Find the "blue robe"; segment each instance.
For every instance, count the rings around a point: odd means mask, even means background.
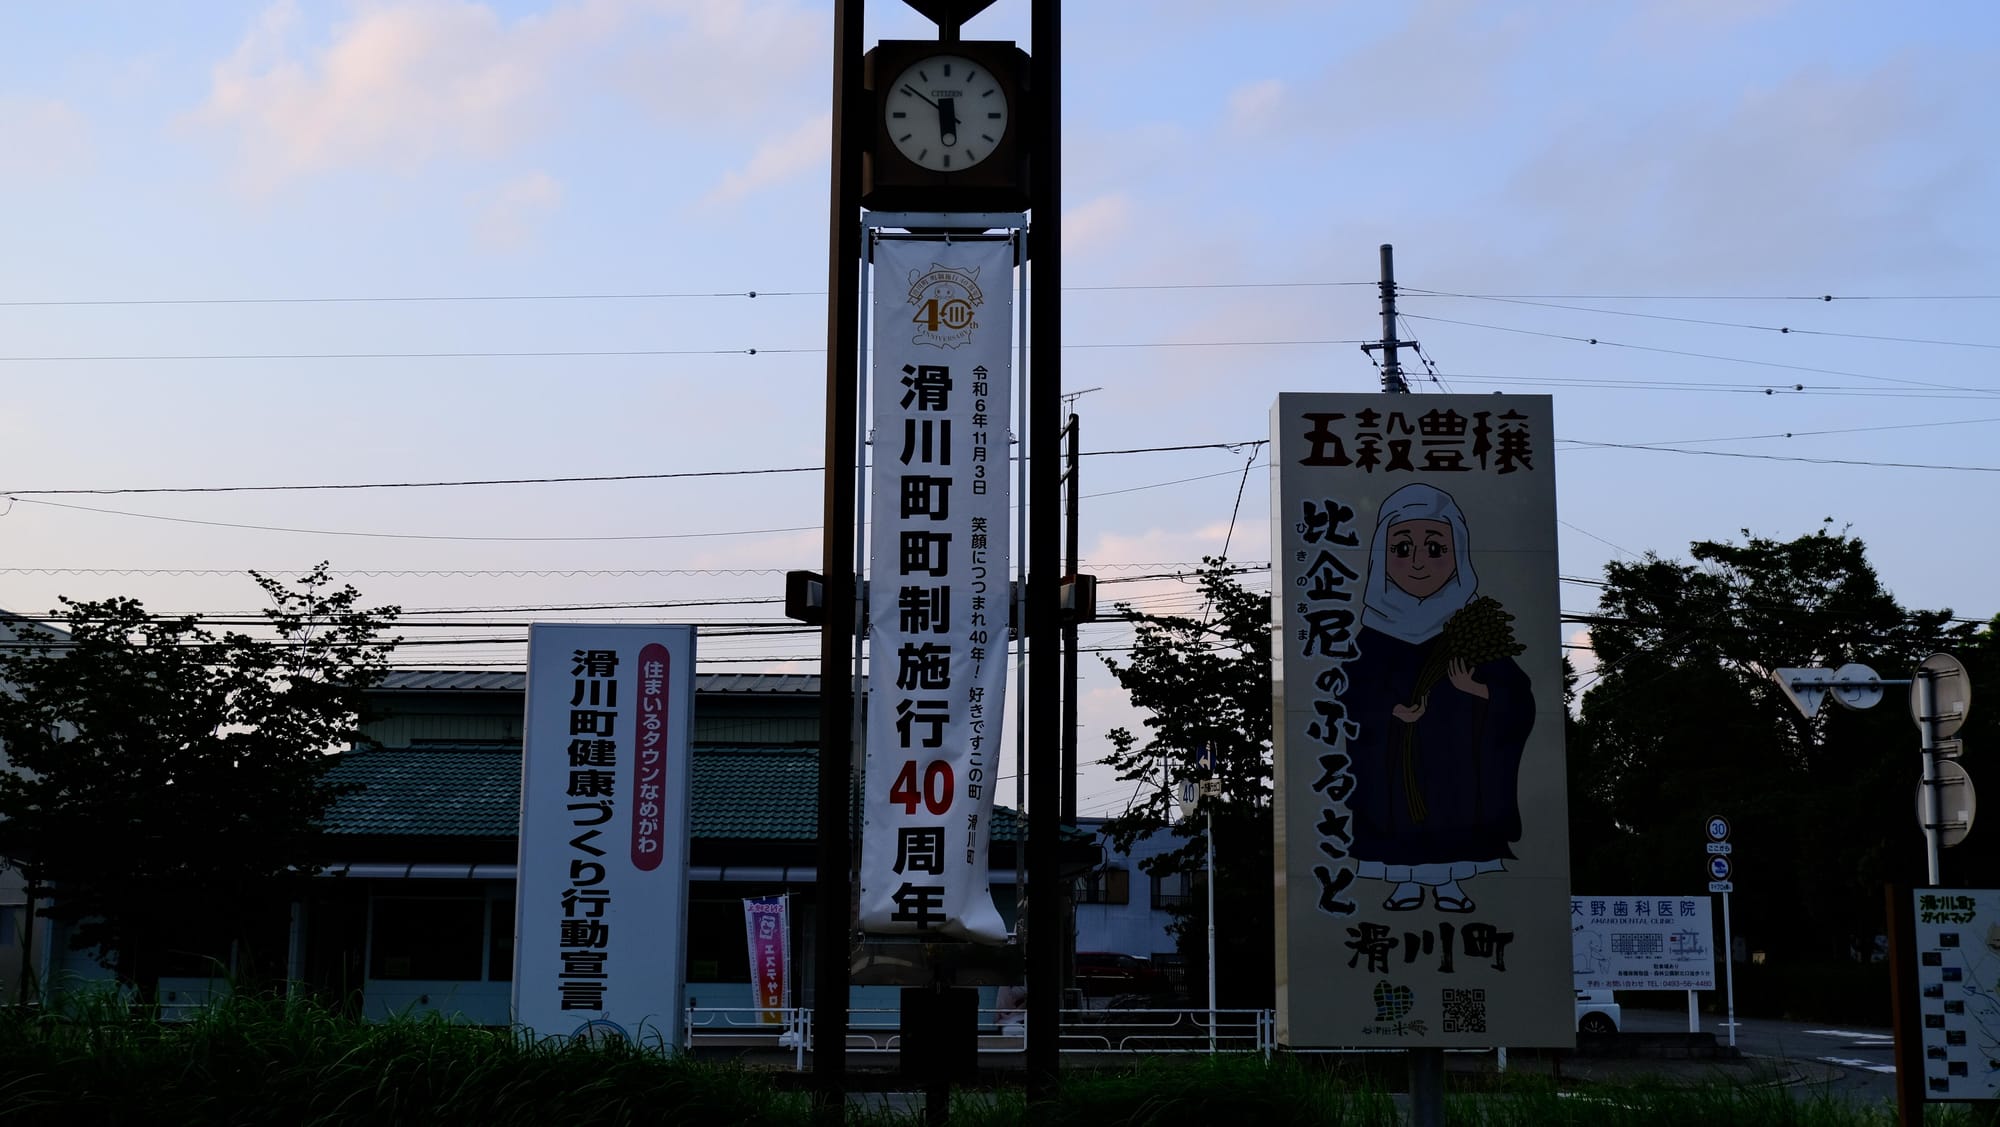
[[[1485,701],[1459,689],[1442,676],[1429,691],[1425,712],[1413,726],[1392,716],[1392,707],[1411,702],[1419,674],[1439,637],[1412,644],[1363,626],[1358,638],[1360,654],[1343,667],[1349,683],[1341,698],[1357,730],[1348,743],[1354,787],[1348,802],[1353,819],[1351,856],[1359,860],[1404,865],[1509,859],[1522,831],[1517,781],[1524,748],[1535,719],[1530,679],[1510,657],[1478,665],[1472,673],[1490,694]],[[1412,802],[1412,782],[1419,800]]]

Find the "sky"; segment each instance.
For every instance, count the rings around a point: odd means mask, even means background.
[[[0,6],[0,597],[0,608],[42,614],[69,598],[136,597],[156,612],[247,613],[260,597],[244,571],[299,572],[325,559],[369,601],[405,607],[399,665],[518,669],[529,620],[696,621],[709,671],[814,670],[813,636],[778,632],[783,571],[820,565],[831,0],[677,0],[79,3]],[[1381,376],[1359,343],[1379,337],[1378,246],[1393,243],[1412,391],[1553,395],[1563,610],[1591,613],[1607,561],[1686,556],[1691,541],[1850,530],[1904,604],[1993,618],[2000,419],[1999,234],[2000,10],[1983,3],[1747,0],[1341,3],[1324,0],[1075,0],[1064,13],[1064,378],[1084,432],[1081,556],[1109,600],[1160,612],[1200,613],[1187,573],[1210,554],[1260,569],[1270,560],[1268,410],[1280,391],[1376,391]],[[1085,763],[1137,717],[1094,659],[1079,691]],[[416,488],[135,493],[72,492],[672,474],[653,480]],[[1028,0],[999,0],[965,35],[1030,41]],[[900,3],[874,0],[865,39],[928,37],[928,24]],[[1084,814],[1123,810],[1133,788],[1092,764],[1079,789]],[[1129,627],[1086,626],[1084,646],[1116,656]]]

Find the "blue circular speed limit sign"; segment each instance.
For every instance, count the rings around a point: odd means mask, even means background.
[[[1729,820],[1723,815],[1713,815],[1706,822],[1706,832],[1709,840],[1716,842],[1728,841],[1731,829]]]
[[[1711,879],[1717,881],[1725,881],[1729,879],[1732,871],[1732,865],[1729,857],[1717,855],[1709,858],[1708,867]]]

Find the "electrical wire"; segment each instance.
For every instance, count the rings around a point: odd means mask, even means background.
[[[1817,367],[1636,344],[1604,339],[1416,314],[1409,314],[1409,318],[1466,327],[1638,351],[1825,375],[1833,375],[1934,390],[1953,391],[1984,395],[2000,395],[2000,390],[1975,388]]]
[[[630,474],[527,477],[522,478],[266,485],[20,489],[0,490],[0,495],[11,497],[79,495],[206,494],[217,493],[413,489],[645,481],[824,472],[822,466],[785,467]],[[1268,440],[1255,439],[1242,441],[1187,444],[1082,452],[1080,456],[1114,456],[1212,449],[1236,451]]]
[[[2000,466],[1984,466],[1886,461],[1765,454],[1737,451],[1707,450],[1652,444],[1636,444],[1557,439],[1557,442],[1595,448],[1624,449],[1767,461],[1814,464],[1961,472],[2000,473]]]
[[[772,291],[729,291],[466,295],[388,295],[204,298],[20,300],[0,302],[0,308],[195,306],[334,304],[461,303],[552,301],[557,302],[703,299],[726,298],[825,297],[824,290],[794,290]],[[1371,286],[1379,283],[1367,281],[1299,281],[1291,282],[1104,284],[1063,287],[1063,292],[1266,289]]]
[[[1981,349],[2000,349],[2000,343],[1962,341],[1867,334],[1696,318],[1576,305],[1536,299],[1453,293],[1427,290],[1408,291],[1408,296],[1476,300],[1615,316],[1793,335]]]
[[[511,351],[464,350],[460,351],[264,353],[141,354],[65,355],[0,355],[0,364],[50,363],[188,362],[369,360],[647,358],[705,356],[824,355],[825,348],[740,347],[723,349],[651,349]],[[1311,347],[1367,343],[1359,340],[1304,339],[1288,340],[1090,342],[1061,344],[1063,350],[1283,347]]]

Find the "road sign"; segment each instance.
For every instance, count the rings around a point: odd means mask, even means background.
[[[1708,870],[1711,880],[1719,882],[1729,881],[1732,871],[1732,864],[1729,856],[1717,855],[1709,858],[1708,865]]]
[[[1729,893],[1733,892],[1733,883],[1729,881],[1711,881],[1708,885],[1708,891],[1712,893]]]
[[[1773,678],[1807,719],[1814,719],[1826,696],[1829,671],[1820,667],[1801,667],[1797,668],[1779,668],[1772,671]]]
[[[1196,767],[1203,772],[1212,772],[1214,765],[1214,758],[1213,745],[1205,743],[1197,749],[1196,760]]]
[[[1709,817],[1706,824],[1706,832],[1708,839],[1712,842],[1725,842],[1730,838],[1731,827],[1728,818],[1718,814]]]
[[[1939,790],[1939,845],[1948,848],[1961,842],[1968,834],[1976,814],[1976,794],[1970,777],[1958,763],[1946,760],[1937,764],[1937,786]],[[1917,796],[1920,826],[1928,820],[1924,800],[1924,785],[1920,780]]]
[[[1832,694],[1836,702],[1849,709],[1856,710],[1870,708],[1882,699],[1884,691],[1880,678],[1869,666],[1858,664],[1846,664],[1837,669],[1833,676]]]
[[[1911,686],[1910,705],[1913,716],[1921,726],[1927,719],[1922,712],[1922,696],[1924,681],[1929,680],[1932,686],[1932,713],[1930,719],[1935,721],[1933,732],[1934,738],[1943,739],[1954,735],[1962,725],[1969,710],[1970,696],[1970,681],[1964,666],[1952,655],[1939,653],[1928,656],[1918,666]]]
[[[1200,782],[1200,794],[1205,797],[1219,797],[1222,787],[1221,780],[1205,779]]]
[[[1705,848],[1706,853],[1713,855],[1730,855],[1733,851],[1733,845],[1728,842],[1707,842]]]

